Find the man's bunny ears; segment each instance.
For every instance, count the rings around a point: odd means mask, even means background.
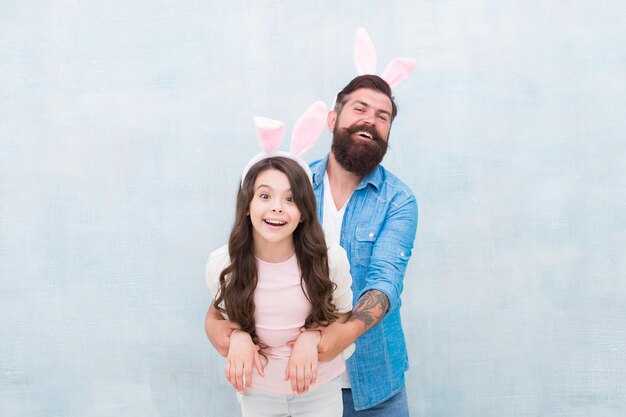
[[[258,162],[264,159],[277,156],[290,158],[296,161],[305,171],[310,179],[312,175],[308,165],[301,157],[306,151],[313,147],[326,125],[328,111],[324,102],[316,101],[300,116],[295,125],[292,133],[291,146],[290,152],[278,151],[276,150],[284,138],[285,130],[284,122],[263,117],[254,117],[256,128],[257,136],[264,151],[254,156],[247,164],[244,169],[242,176],[242,184],[250,168]]]
[[[364,28],[358,28],[356,32],[354,44],[354,55],[356,68],[359,75],[374,74],[376,70],[377,60],[376,50],[372,41]],[[399,58],[393,59],[387,66],[380,77],[386,81],[392,88],[400,83],[412,73],[416,65],[415,59]]]

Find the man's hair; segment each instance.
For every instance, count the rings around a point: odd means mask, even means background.
[[[397,113],[397,109],[391,89],[388,83],[380,77],[375,75],[360,75],[349,82],[337,96],[334,108],[335,112],[339,115],[348,98],[351,93],[359,89],[364,88],[380,92],[386,95],[390,99],[392,106],[391,123],[395,118]]]

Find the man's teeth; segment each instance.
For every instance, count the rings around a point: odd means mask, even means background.
[[[363,132],[361,131],[356,133],[358,134],[358,135],[369,138],[369,139],[373,139],[373,136],[367,132]]]
[[[274,220],[265,220],[266,223],[273,225],[282,225],[286,224],[286,222]]]

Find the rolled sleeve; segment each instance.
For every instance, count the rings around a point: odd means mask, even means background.
[[[386,294],[390,303],[389,310],[397,308],[403,288],[403,281],[407,265],[411,256],[416,233],[418,212],[416,199],[411,195],[399,204],[392,205],[376,240],[373,248],[365,285],[357,297],[361,297],[365,292],[372,290],[379,290]]]

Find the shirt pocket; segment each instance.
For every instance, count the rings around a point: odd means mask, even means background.
[[[379,229],[373,226],[357,226],[355,237],[355,252],[357,264],[368,267],[371,259],[373,248],[378,235]]]

